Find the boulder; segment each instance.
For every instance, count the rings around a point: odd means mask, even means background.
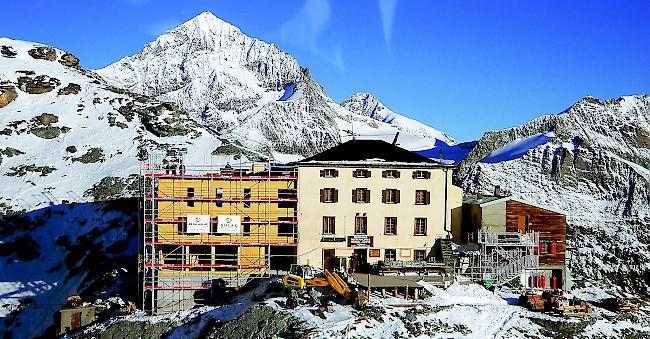
[[[50,124],[58,122],[59,119],[57,115],[46,113],[42,113],[41,115],[34,118],[36,120],[42,124],[42,125],[49,126]]]
[[[53,47],[47,46],[43,46],[41,47],[37,47],[29,50],[28,53],[31,56],[36,59],[40,59],[49,61],[53,61],[57,59],[56,51]]]
[[[14,58],[17,54],[14,50],[13,52],[13,47],[4,45],[0,47],[0,54],[4,57],[10,58]]]
[[[80,60],[74,55],[70,53],[65,53],[60,57],[59,62],[65,66],[75,68],[79,68],[80,66]]]
[[[77,151],[77,150],[76,146],[69,146],[65,148],[68,153],[76,153]]]
[[[14,86],[8,85],[4,86],[0,86],[0,108],[7,106],[10,103],[16,99],[17,95],[16,91]]]
[[[81,86],[77,84],[73,83],[69,83],[68,85],[58,91],[58,95],[62,95],[77,94],[81,91]]]
[[[22,76],[17,79],[18,87],[23,91],[27,93],[34,94],[40,94],[52,91],[56,87],[61,84],[58,79],[44,75],[40,75],[33,78],[29,76]]]

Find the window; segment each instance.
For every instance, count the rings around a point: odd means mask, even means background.
[[[191,187],[190,187],[188,188],[187,189],[187,197],[194,197],[195,193],[195,188]]]
[[[188,207],[192,207],[196,206],[193,204],[196,203],[192,200],[188,200],[187,202],[186,200],[187,206]]]
[[[382,191],[382,201],[383,203],[394,204],[399,203],[400,199],[400,194],[399,190],[395,189],[387,189]]]
[[[530,221],[530,219],[528,215],[519,215],[518,218],[518,232],[521,233],[525,233],[529,231]]]
[[[322,169],[324,170],[320,170],[320,177],[331,178],[338,177],[338,170],[334,169]]]
[[[427,233],[427,219],[425,218],[415,218],[415,226],[414,235],[426,235]]]
[[[385,220],[385,234],[388,235],[397,235],[397,218],[395,217],[386,217]]]
[[[367,178],[371,177],[371,173],[369,170],[363,169],[355,169],[353,173],[353,177],[358,178]]]
[[[369,249],[369,257],[380,257],[380,249]]]
[[[413,172],[413,176],[411,176],[415,179],[429,179],[430,177],[430,172],[428,171],[417,170]]]
[[[396,249],[385,249],[384,252],[385,257],[384,258],[385,261],[395,261],[397,257],[396,256]]]
[[[295,206],[295,200],[297,197],[297,193],[296,189],[287,188],[283,189],[278,189],[278,198],[282,200],[283,199],[286,201],[278,201],[278,208],[291,208]]]
[[[416,190],[415,203],[417,205],[426,205],[430,204],[430,192],[425,190]]]
[[[244,191],[244,199],[252,199],[251,198],[251,194],[252,192],[250,188],[246,188],[242,191]],[[249,201],[244,201],[244,207],[250,207],[250,201],[248,200]]]
[[[324,216],[323,218],[322,231],[323,234],[335,234],[335,217],[333,216]]]
[[[400,178],[400,172],[396,170],[385,170],[383,171],[382,172],[382,177],[387,178]]]
[[[424,250],[414,250],[414,260],[417,261],[426,261],[426,251]]]
[[[251,235],[251,218],[247,216],[245,216],[242,221],[243,227],[243,235]]]
[[[320,190],[320,202],[327,203],[336,203],[338,200],[338,190],[334,188],[325,188]]]
[[[369,203],[370,201],[370,192],[368,189],[364,188],[357,188],[352,191],[352,202],[357,203]]]
[[[367,234],[367,217],[365,216],[356,216],[355,219],[355,234]]]
[[[221,188],[216,188],[216,192],[215,193],[216,199],[223,199],[223,189]],[[222,201],[216,201],[216,206],[218,207],[222,207],[223,203]]]

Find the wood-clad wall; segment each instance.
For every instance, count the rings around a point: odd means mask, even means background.
[[[506,231],[511,232],[517,232],[520,224],[520,215],[523,219],[528,215],[528,227],[527,231],[532,231],[539,232],[540,236],[540,244],[546,244],[555,242],[555,253],[550,253],[551,244],[548,247],[548,253],[540,253],[540,265],[565,265],[566,237],[566,219],[565,215],[516,201],[508,200],[506,207]]]

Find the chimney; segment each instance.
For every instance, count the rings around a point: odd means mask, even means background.
[[[499,185],[496,185],[494,188],[494,196],[496,197],[500,197],[501,195],[501,189]]]

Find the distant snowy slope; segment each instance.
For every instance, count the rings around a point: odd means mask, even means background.
[[[453,145],[459,142],[446,134],[433,128],[415,120],[394,112],[388,108],[375,97],[368,93],[359,92],[354,94],[348,99],[342,102],[341,106],[355,114],[366,116],[378,121],[383,122],[395,127],[399,130],[410,134],[416,136],[427,138],[434,138],[442,141],[449,145]]]
[[[641,94],[603,101],[590,97],[584,98],[560,114],[543,116],[523,125],[509,129],[485,133],[461,164],[460,178],[467,192],[490,193],[496,185],[518,197],[567,212],[569,256],[569,267],[580,281],[597,281],[604,285],[619,285],[632,292],[647,293],[650,282],[650,143],[650,97]]]

